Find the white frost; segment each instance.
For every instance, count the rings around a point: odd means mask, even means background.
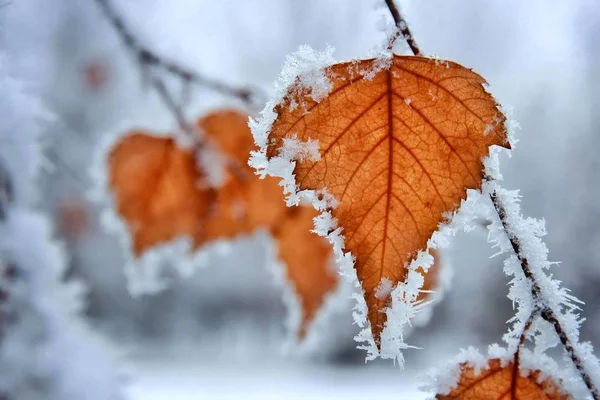
[[[37,98],[25,92],[25,87],[17,81],[6,77],[4,59],[0,54],[0,86],[3,95],[0,101],[0,161],[7,171],[15,194],[0,218],[0,288],[5,296],[0,302],[0,397],[13,399],[60,400],[88,399],[93,400],[117,400],[122,398],[122,376],[114,363],[116,353],[112,347],[90,329],[81,315],[84,310],[85,287],[80,281],[65,280],[67,261],[62,244],[53,239],[53,228],[48,218],[31,206],[40,195],[36,191],[38,172],[45,162],[40,145],[44,124],[48,119]]]

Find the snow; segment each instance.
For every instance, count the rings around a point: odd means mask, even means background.
[[[2,331],[0,337],[0,397],[14,398],[67,400],[71,399],[112,400],[122,399],[120,374],[114,363],[117,353],[107,342],[91,330],[81,317],[84,306],[85,287],[81,282],[65,279],[67,259],[63,245],[52,238],[52,226],[48,218],[31,206],[37,198],[36,190],[38,173],[43,161],[40,145],[42,126],[48,119],[38,100],[14,80],[6,77],[5,58],[0,58],[0,85],[3,93],[0,108],[3,117],[0,124],[0,159],[5,167],[16,196],[8,202],[0,223],[0,284],[6,297],[2,302]],[[15,269],[14,277],[6,276],[8,265]]]
[[[419,380],[410,375],[403,375],[396,369],[391,369],[384,366],[360,366],[337,367],[320,364],[293,363],[282,361],[266,362],[262,361],[204,363],[192,357],[188,354],[177,357],[156,355],[150,357],[132,356],[129,363],[129,373],[132,379],[127,391],[132,400],[161,400],[166,398],[176,400],[216,399],[223,400],[253,400],[274,399],[289,400],[302,399],[347,400],[368,398],[386,400],[425,400],[428,396],[419,390]]]

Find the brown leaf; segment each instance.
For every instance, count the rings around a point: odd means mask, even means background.
[[[482,370],[477,374],[472,366],[465,364],[461,364],[461,374],[457,386],[447,395],[436,395],[436,399],[443,400],[572,400],[571,396],[563,392],[557,383],[549,379],[541,380],[541,371],[532,371],[526,374],[519,371],[518,375],[513,376],[513,363],[509,363],[503,368],[499,359],[491,359],[488,364],[488,368]]]
[[[359,71],[373,71],[374,60],[333,65],[326,71],[333,85],[328,97],[317,104],[306,90],[290,89],[283,103],[276,108],[278,116],[270,131],[267,157],[277,156],[284,139],[296,135],[301,141],[318,140],[321,161],[297,160],[294,172],[300,189],[326,189],[341,203],[332,213],[344,230],[346,247],[356,258],[355,267],[365,293],[370,324],[377,344],[386,320],[384,309],[389,305],[389,296],[376,297],[377,288],[384,277],[396,284],[405,280],[407,271],[406,266],[427,243],[446,213],[456,210],[469,188],[478,189],[482,184],[482,158],[487,155],[491,145],[508,146],[504,123],[505,117],[498,111],[496,101],[484,90],[484,78],[458,64],[419,57],[394,56],[390,69],[377,72],[372,79],[365,78]],[[293,104],[303,105],[292,109]]]
[[[259,179],[247,165],[247,158],[254,145],[245,114],[226,110],[210,114],[197,122],[209,141],[231,161],[225,184],[219,188],[209,188],[200,184],[203,176],[191,151],[177,147],[172,139],[153,136],[146,132],[132,132],[120,141],[109,155],[109,181],[119,214],[128,224],[133,240],[134,253],[139,256],[145,251],[179,236],[193,236],[196,250],[211,240],[233,238],[242,234],[248,234],[259,228],[270,230],[279,244],[278,254],[287,267],[287,276],[299,297],[302,308],[301,338],[328,294],[337,283],[337,275],[328,268],[332,250],[324,239],[310,232],[315,211],[307,206],[287,208],[277,178]]]
[[[249,233],[260,227],[268,229],[272,229],[284,216],[287,211],[282,192],[276,179],[259,179],[248,165],[247,160],[254,145],[247,123],[248,116],[234,110],[223,110],[209,114],[198,121],[198,125],[201,130],[217,149],[228,157],[229,165],[228,181],[217,192],[212,215],[206,223],[206,228],[196,239],[196,245],[219,238],[231,238],[240,234]]]
[[[92,91],[98,91],[101,89],[105,88],[109,80],[110,74],[110,67],[107,61],[103,59],[92,59],[87,62],[83,67],[83,78],[84,82],[88,89]]]
[[[338,281],[337,273],[331,267],[333,254],[329,243],[322,237],[312,232],[313,226],[313,219],[319,213],[310,206],[299,206],[290,208],[285,218],[274,233],[274,237],[278,244],[278,250],[279,256],[287,267],[287,278],[298,296],[302,312],[299,335],[301,340],[305,336],[309,325],[322,305],[327,295],[333,291]]]
[[[109,155],[109,183],[115,199],[117,211],[128,224],[132,237],[134,254],[138,255],[162,242],[166,242],[179,236],[187,235],[194,236],[199,235],[203,228],[203,221],[208,217],[215,194],[201,185],[202,174],[198,170],[194,156],[190,151],[178,147],[173,139],[151,136],[145,132],[133,132],[121,140]]]
[[[89,228],[89,216],[83,200],[75,198],[63,198],[59,200],[58,211],[58,227],[60,232],[66,237],[72,239],[82,236]]]

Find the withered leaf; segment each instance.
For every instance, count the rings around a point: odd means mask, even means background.
[[[331,212],[344,230],[346,248],[356,257],[355,268],[365,294],[371,328],[377,345],[386,320],[384,309],[389,305],[389,296],[377,296],[377,288],[384,278],[395,284],[404,281],[407,275],[406,265],[412,260],[418,251],[426,248],[427,242],[447,213],[456,210],[469,188],[478,189],[482,184],[482,159],[488,154],[490,145],[508,146],[503,116],[495,100],[484,88],[485,81],[482,77],[459,64],[420,57],[394,56],[390,68],[377,71],[373,76],[366,77],[364,71],[374,71],[376,60],[337,64],[325,69],[333,87],[324,101],[316,102],[309,91],[291,88],[281,104],[276,107],[277,117],[268,136],[267,157],[277,156],[285,138],[297,137],[301,141],[317,140],[321,157],[319,161],[309,159],[297,160],[294,172],[299,189],[327,189],[341,204]]]

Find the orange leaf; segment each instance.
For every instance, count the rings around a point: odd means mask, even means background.
[[[569,400],[573,398],[564,393],[555,381],[548,379],[541,379],[541,371],[533,371],[526,374],[519,372],[518,376],[513,376],[513,363],[509,363],[502,368],[500,359],[491,359],[488,364],[488,368],[481,370],[479,374],[475,374],[475,369],[468,364],[461,364],[461,373],[459,381],[456,387],[452,389],[448,395],[436,395],[436,399],[445,400]]]
[[[318,140],[320,160],[297,160],[294,172],[299,189],[326,189],[341,203],[332,213],[344,230],[346,247],[356,258],[355,268],[365,294],[370,325],[377,345],[386,320],[385,311],[391,297],[375,295],[383,277],[395,284],[405,280],[407,272],[406,266],[427,243],[446,213],[457,209],[468,188],[477,189],[482,185],[482,158],[487,155],[491,145],[509,146],[503,123],[505,119],[492,96],[484,90],[484,78],[458,64],[419,57],[394,56],[391,67],[366,78],[360,71],[374,71],[376,61],[370,60],[332,65],[325,71],[333,86],[326,99],[316,103],[309,92],[292,87],[281,104],[276,107],[277,117],[268,136],[267,157],[277,156],[284,139],[296,136],[301,141]]]
[[[112,150],[109,157],[110,186],[114,195],[118,212],[128,224],[133,240],[134,253],[138,256],[147,250],[179,236],[193,236],[195,249],[212,240],[233,238],[241,234],[248,234],[259,228],[269,229],[279,244],[279,256],[287,267],[287,277],[298,295],[302,309],[301,338],[329,292],[333,289],[338,277],[329,268],[331,248],[324,239],[310,232],[315,211],[307,206],[287,208],[276,178],[259,179],[247,165],[247,158],[254,145],[247,123],[247,116],[239,112],[226,110],[207,115],[197,122],[211,144],[229,158],[227,180],[221,188],[209,188],[201,185],[203,174],[198,167],[193,152],[179,148],[172,139],[158,137],[142,132],[132,132],[120,141]]]
[[[211,143],[228,158],[229,166],[228,180],[217,192],[212,216],[207,222],[206,228],[196,239],[197,246],[207,241],[219,238],[230,238],[245,233],[250,233],[260,227],[271,229],[278,223],[287,211],[283,195],[276,179],[260,179],[254,175],[253,170],[248,166],[247,161],[250,152],[254,146],[253,140],[247,124],[247,115],[234,110],[221,110],[207,115],[199,120],[197,125]]]
[[[287,216],[277,228],[274,234],[278,247],[279,256],[287,267],[287,277],[299,298],[302,312],[299,335],[301,340],[306,334],[307,327],[316,315],[328,294],[332,292],[337,284],[338,278],[336,273],[330,266],[333,256],[330,244],[323,238],[312,232],[313,224],[312,220],[319,214],[312,207],[298,206],[289,209]]]
[[[133,132],[121,140],[109,155],[109,183],[115,198],[117,211],[127,222],[133,238],[133,252],[138,255],[160,243],[185,235],[196,236],[202,231],[204,220],[208,217],[214,196],[213,191],[202,187],[201,182],[202,175],[198,170],[194,156],[190,151],[178,148],[173,139],[150,136],[144,132]]]

